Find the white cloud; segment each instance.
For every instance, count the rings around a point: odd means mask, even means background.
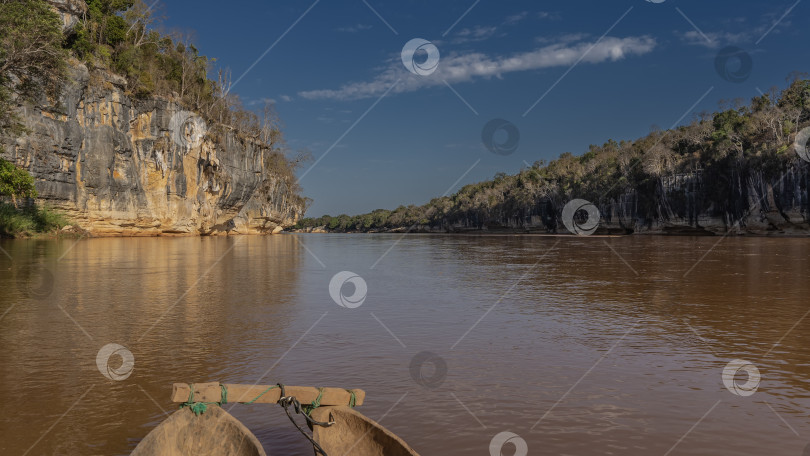
[[[526,18],[529,14],[526,10],[522,12],[512,15],[506,17],[499,26],[486,26],[478,25],[468,28],[463,28],[456,33],[451,42],[455,44],[484,41],[494,36],[505,36],[506,34],[503,30],[504,27],[516,26]]]
[[[527,11],[524,11],[517,14],[509,16],[505,19],[504,24],[507,25],[513,25],[518,23],[527,17],[528,13]]]
[[[675,31],[675,35],[683,42],[688,45],[702,46],[711,49],[732,45],[756,45],[758,40],[765,38],[770,34],[777,34],[793,27],[790,16],[784,16],[784,11],[780,6],[768,13],[758,16],[758,24],[752,24],[744,17],[734,17],[725,19],[720,22],[726,28],[737,31],[705,31],[690,30],[685,32]]]
[[[691,30],[684,33],[678,34],[682,41],[689,45],[703,46],[712,49],[733,44],[738,44],[750,40],[750,36],[745,33],[717,32],[711,32],[703,34],[695,30]]]
[[[541,36],[534,39],[537,44],[544,44],[555,43],[560,44],[571,43],[583,40],[589,37],[590,35],[586,33],[572,33],[568,34],[565,34],[552,37],[545,37]]]
[[[261,98],[259,99],[254,99],[247,102],[246,105],[249,107],[258,106],[256,105],[275,104],[276,100],[272,98]]]
[[[336,31],[340,32],[351,33],[356,33],[365,30],[371,29],[372,27],[371,25],[361,24],[357,24],[350,26],[337,28]]]
[[[481,79],[499,78],[508,73],[571,65],[581,59],[582,63],[600,63],[608,61],[618,61],[628,56],[648,54],[656,47],[656,40],[646,36],[625,38],[607,37],[598,42],[557,43],[526,52],[505,56],[489,56],[482,53],[454,54],[441,58],[438,69],[431,76],[419,76],[412,74],[405,69],[398,56],[390,60],[388,65],[380,70],[379,74],[370,81],[348,83],[337,89],[324,89],[299,92],[299,96],[308,99],[350,100],[377,97],[393,86],[395,82],[400,81],[392,90],[393,94],[413,91],[428,87],[444,85],[445,81],[452,83],[470,82]]]
[[[545,20],[561,20],[562,18],[559,12],[552,12],[542,11],[537,13],[537,17],[540,19]]]
[[[283,95],[283,94],[278,97],[284,102],[288,102],[292,101],[292,97],[288,95]]]
[[[452,41],[454,43],[462,43],[483,41],[488,39],[495,35],[498,30],[496,26],[476,26],[471,28],[465,28],[460,30]]]

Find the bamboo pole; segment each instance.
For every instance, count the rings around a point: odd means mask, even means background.
[[[280,398],[281,390],[277,387],[267,390],[272,385],[258,385],[224,384],[228,393],[227,399],[229,403],[237,402],[245,403],[257,398],[254,403],[277,403]],[[208,383],[194,383],[194,402],[221,402],[221,388],[219,382],[210,382]],[[349,405],[351,398],[351,394],[348,390],[339,388],[324,388],[320,403],[324,406],[334,406]],[[302,404],[312,403],[319,396],[319,389],[315,387],[285,386],[285,392],[287,396],[293,396]],[[180,403],[189,401],[191,389],[189,384],[183,383],[174,383],[171,401]],[[362,389],[353,389],[355,396],[355,406],[363,405],[365,393]]]

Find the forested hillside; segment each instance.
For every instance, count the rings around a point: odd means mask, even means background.
[[[380,209],[363,215],[326,216],[301,220],[295,228],[309,230],[321,227],[328,231],[458,231],[506,229],[520,231],[554,232],[565,231],[560,222],[561,209],[570,199],[579,198],[595,203],[602,215],[602,230],[625,232],[723,232],[738,223],[751,225],[753,231],[783,230],[785,224],[801,231],[808,223],[808,163],[797,154],[794,146],[798,133],[810,125],[810,80],[797,76],[782,92],[775,89],[744,104],[740,102],[719,112],[701,115],[688,125],[665,131],[654,131],[645,137],[630,141],[609,140],[601,145],[593,145],[580,156],[566,153],[547,163],[540,161],[514,175],[498,174],[491,180],[465,186],[451,196],[436,198],[421,206],[401,206],[393,210]],[[771,212],[777,213],[777,220],[768,219]]]

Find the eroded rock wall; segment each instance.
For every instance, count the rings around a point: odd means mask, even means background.
[[[768,174],[762,170],[731,167],[724,169],[666,176],[658,181],[653,188],[630,191],[617,198],[596,204],[601,216],[598,233],[609,233],[708,235],[773,235],[810,236],[810,164],[797,159],[785,170]],[[568,199],[558,197],[541,200],[526,217],[515,217],[503,220],[489,220],[478,226],[475,222],[455,224],[449,227],[449,231],[464,231],[472,229],[568,233],[559,215]]]
[[[29,132],[21,137],[0,138],[3,147],[0,156],[30,171],[35,180],[40,199],[67,214],[73,223],[97,236],[236,234],[273,233],[295,223],[304,210],[302,201],[281,179],[265,170],[264,157],[269,151],[231,131],[207,134],[191,142],[182,120],[187,114],[176,101],[155,97],[142,100],[127,96],[125,79],[98,69],[91,71],[74,60],[70,79],[58,103],[46,100],[20,106],[20,117]]]
[[[618,197],[597,202],[600,220],[596,234],[739,235],[776,236],[810,236],[810,163],[795,159],[779,171],[734,165],[662,177],[645,188],[630,190]],[[561,195],[549,195],[516,213],[501,215],[484,215],[473,212],[429,225],[405,226],[374,231],[410,232],[503,233],[569,233],[561,217],[564,205],[572,198]],[[307,232],[330,232],[326,226],[300,230]]]
[[[721,173],[703,173],[699,172],[666,177],[659,182],[654,194],[641,196],[636,192],[628,193],[621,198],[601,207],[604,228],[621,231],[625,230],[638,233],[663,234],[698,234],[805,235],[810,235],[810,202],[807,197],[810,184],[810,164],[797,160],[793,165],[780,172],[769,175],[758,169],[730,168]]]

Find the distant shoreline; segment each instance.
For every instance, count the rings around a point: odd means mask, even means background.
[[[545,233],[514,231],[491,232],[481,231],[448,232],[432,231],[344,231],[310,231],[298,229],[282,231],[283,234],[343,234],[360,235],[381,234],[424,235],[484,237],[499,237],[518,236],[564,238],[611,238],[634,237],[727,237],[776,238],[810,238],[810,233],[773,233],[769,234],[753,233],[733,233],[719,234],[708,232],[650,232],[628,233],[603,233],[588,235],[579,235],[568,233]]]

